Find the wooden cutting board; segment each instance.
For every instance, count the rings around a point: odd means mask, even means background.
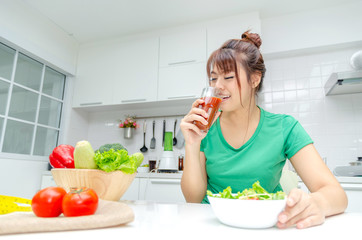
[[[94,215],[75,217],[65,217],[62,215],[55,218],[46,218],[36,217],[33,212],[21,213],[13,213],[0,216],[0,235],[5,234],[25,233],[36,232],[44,232],[59,231],[72,230],[91,229],[100,228],[123,225],[133,221],[134,219],[134,212],[129,206],[124,203],[104,200],[100,200],[98,208]]]

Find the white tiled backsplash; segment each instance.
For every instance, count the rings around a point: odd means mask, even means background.
[[[333,96],[325,96],[323,86],[332,72],[353,70],[349,64],[349,60],[353,53],[361,49],[355,48],[289,57],[269,59],[265,60],[267,71],[262,91],[259,95],[258,104],[269,112],[291,114],[300,122],[313,139],[316,147],[321,156],[326,158],[328,167],[332,170],[338,165],[347,165],[351,161],[355,161],[358,156],[362,156],[362,93]],[[173,124],[176,117],[161,117],[153,119],[138,119],[141,128],[136,130],[132,140],[124,140],[123,135],[123,130],[118,128],[118,120],[126,114],[133,114],[130,112],[110,111],[112,112],[95,112],[89,114],[88,139],[96,150],[102,144],[110,142],[119,142],[125,145],[130,153],[137,152],[143,145],[143,136],[142,127],[143,121],[147,120],[146,146],[149,148],[152,131],[152,121],[156,119],[156,150],[149,149],[145,154],[145,162],[151,155],[159,158],[162,152],[162,120],[167,119],[167,131],[173,131]],[[184,149],[175,149],[175,156],[184,152]],[[182,116],[178,116],[177,133]]]

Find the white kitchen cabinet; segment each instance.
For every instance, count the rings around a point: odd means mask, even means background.
[[[196,63],[174,66],[164,68],[160,68],[159,73],[158,100],[170,100],[174,99],[197,98],[200,96],[202,88],[208,84],[206,72],[206,67],[204,62],[200,63]]]
[[[139,178],[135,178],[132,183],[124,194],[121,198],[121,200],[139,200],[139,196],[140,180]]]
[[[148,38],[129,41],[123,45],[114,50],[119,57],[117,65],[119,66],[119,71],[116,78],[113,83],[113,104],[132,103],[136,102],[157,101],[157,95],[158,65],[159,43],[159,38]]]
[[[179,32],[160,36],[160,67],[165,67],[183,64],[199,62],[205,62],[206,58],[206,29],[195,29],[187,31]]]
[[[136,102],[155,101],[157,97],[158,60],[159,44],[159,37],[136,39],[109,44],[83,47],[80,51],[78,63],[78,68],[73,97],[73,107],[119,104]]]
[[[206,65],[206,29],[196,29],[192,30],[160,36],[160,60],[158,86],[158,101],[178,99],[197,98],[200,94],[203,87],[207,84]]]
[[[181,189],[181,179],[176,178],[170,179],[172,178],[141,178],[140,185],[140,200],[152,201],[161,202],[174,202],[172,203],[181,202],[185,202]]]
[[[341,185],[345,191],[347,195],[348,199],[348,206],[346,210],[346,212],[362,212],[362,184],[350,183],[341,183]]]
[[[116,71],[118,67],[116,63],[118,58],[115,54],[114,50],[114,46],[98,46],[96,47],[85,47],[81,48],[79,53],[77,71],[74,88],[73,97],[73,107],[96,106],[108,105],[112,103],[112,92],[114,79],[119,77]]]
[[[348,199],[348,206],[346,210],[346,212],[362,212],[362,185],[361,180],[360,182],[358,178],[352,178],[341,177],[337,178],[345,192],[346,192]],[[301,181],[299,181],[298,184],[298,188],[301,189],[306,192],[309,193],[309,191],[305,184]]]

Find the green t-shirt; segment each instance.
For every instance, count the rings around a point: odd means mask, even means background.
[[[223,136],[220,125],[219,118],[210,129],[207,135],[201,142],[200,149],[206,155],[207,189],[214,193],[218,193],[230,185],[234,194],[247,188],[251,188],[253,183],[257,181],[269,192],[276,192],[282,190],[279,182],[284,164],[287,158],[290,158],[306,145],[313,143],[311,138],[296,119],[289,115],[269,113],[260,108],[260,120],[256,130],[252,137],[240,148],[236,149],[229,145]],[[208,203],[206,195],[201,203]]]

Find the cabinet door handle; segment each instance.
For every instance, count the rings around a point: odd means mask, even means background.
[[[137,102],[142,102],[147,100],[145,99],[130,99],[126,100],[121,100],[122,103],[126,103]]]
[[[196,60],[187,60],[189,61],[184,61],[176,62],[168,63],[168,65],[175,65],[189,63],[196,62]]]
[[[179,179],[150,179],[151,183],[158,184],[180,184],[181,180]]]
[[[174,99],[189,98],[194,98],[197,96],[195,95],[187,95],[185,96],[178,96],[168,97],[168,99]]]
[[[80,103],[80,106],[84,106],[95,105],[100,105],[103,103],[101,102],[92,102],[88,103]]]

